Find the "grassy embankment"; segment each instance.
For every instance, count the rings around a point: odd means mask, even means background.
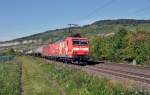
[[[56,92],[46,79],[46,77],[41,69],[42,68],[38,68],[40,67],[35,63],[39,62],[34,59],[29,58],[25,57],[19,57],[18,59],[21,63],[22,61],[22,74],[23,90],[23,95],[59,95],[58,92]]]
[[[23,63],[23,71],[24,95],[49,95],[47,94],[51,93],[51,95],[55,94],[70,95],[146,95],[146,93],[138,91],[138,90],[129,89],[120,84],[115,82],[115,83],[110,80],[102,78],[102,79],[96,78],[98,77],[91,76],[79,70],[69,68],[64,64],[59,64],[55,63],[49,64],[45,64],[46,62],[41,60],[41,59],[27,57],[20,58],[20,59]]]
[[[6,64],[0,63],[0,95],[18,95],[20,92],[20,69],[18,64]]]

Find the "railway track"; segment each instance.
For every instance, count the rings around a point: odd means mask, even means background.
[[[86,66],[85,68],[91,71],[97,72],[100,73],[98,72],[111,75],[124,78],[131,79],[135,81],[142,82],[148,84],[150,84],[150,76],[145,74],[141,74],[134,72],[126,71],[122,70],[112,69],[104,67],[94,66]]]

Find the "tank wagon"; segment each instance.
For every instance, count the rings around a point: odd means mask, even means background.
[[[45,46],[40,49],[41,56],[46,57],[49,59],[57,60],[58,61],[62,61],[66,63],[71,63],[84,64],[88,61],[89,57],[89,49],[88,38],[74,37],[66,37],[65,39],[58,41],[52,44],[49,44]]]

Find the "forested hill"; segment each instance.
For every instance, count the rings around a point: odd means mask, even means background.
[[[116,20],[102,20],[94,22],[93,24],[87,25],[80,27],[75,27],[71,29],[74,33],[75,32],[81,33],[82,36],[88,37],[90,38],[94,36],[94,35],[103,34],[109,33],[117,31],[119,27],[123,27],[129,30],[134,30],[138,28],[146,30],[150,30],[150,20],[143,20],[127,19],[118,19]],[[13,40],[13,41],[17,41],[32,40],[39,40],[45,43],[46,42],[51,42],[56,41],[65,37],[71,34],[69,33],[68,32],[68,28],[65,28],[63,29],[49,30],[42,33],[37,34],[21,38]]]
[[[142,20],[128,19],[120,19],[116,20],[103,20],[97,21],[94,23],[92,23],[96,25],[109,24],[117,24],[128,25],[126,24],[131,25],[145,24],[149,24],[150,22],[150,20]]]

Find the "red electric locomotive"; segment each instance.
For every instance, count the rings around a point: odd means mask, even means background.
[[[57,59],[55,60],[65,61],[67,63],[71,62],[74,63],[82,64],[86,62],[89,58],[89,49],[88,38],[74,37],[68,37],[64,39],[56,42],[52,44],[50,44],[42,48],[42,55],[47,57],[51,59]]]

